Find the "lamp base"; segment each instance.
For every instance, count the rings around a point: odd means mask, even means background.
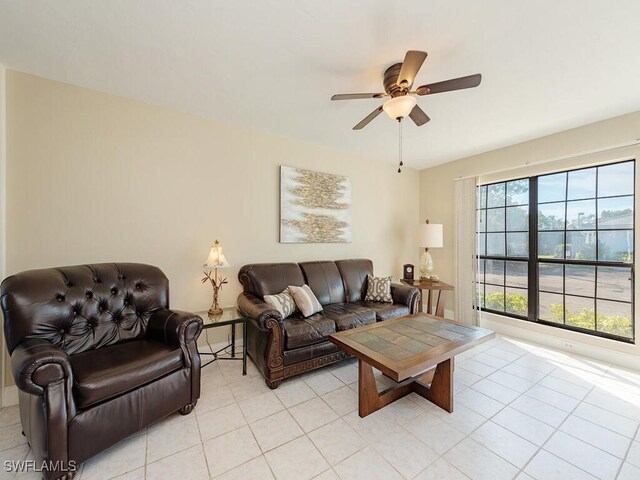
[[[434,268],[434,263],[430,253],[426,247],[422,255],[420,261],[420,267],[419,265],[421,275],[421,279],[427,279],[433,274]]]
[[[212,307],[208,310],[208,314],[212,316],[220,315],[224,312],[223,311],[221,308],[217,307]]]

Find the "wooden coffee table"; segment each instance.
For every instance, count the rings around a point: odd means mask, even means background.
[[[332,334],[328,339],[359,359],[359,416],[364,417],[410,393],[415,392],[447,411],[453,412],[453,357],[476,345],[495,337],[495,332],[486,329],[470,326],[464,326],[437,318],[431,315],[420,313]],[[401,385],[378,392],[372,367],[376,368]]]

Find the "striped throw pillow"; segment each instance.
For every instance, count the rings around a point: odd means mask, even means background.
[[[263,298],[266,303],[272,306],[281,313],[283,319],[288,317],[294,313],[297,310],[295,302],[288,288],[278,294],[274,295],[265,295]]]
[[[318,312],[322,311],[322,306],[309,286],[306,284],[300,287],[296,286],[289,286],[288,288],[294,300],[297,307],[304,317],[308,317]]]
[[[393,302],[391,292],[391,277],[377,277],[372,275],[368,275],[368,281],[367,292],[365,297],[365,301],[392,303]]]

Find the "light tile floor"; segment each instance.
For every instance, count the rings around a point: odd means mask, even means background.
[[[241,375],[241,362],[218,362],[203,369],[201,398],[193,414],[186,416],[174,415],[86,462],[78,480],[149,480],[178,478],[184,480],[340,479],[345,480],[441,479],[536,480],[603,479],[640,480],[640,374],[547,348],[500,337],[456,357],[454,414],[448,414],[414,393],[361,420],[357,413],[357,362],[349,360],[284,382],[277,390],[269,390],[252,363],[247,377]],[[1,461],[31,458],[20,428],[17,407],[0,409],[0,457]],[[35,474],[12,475],[0,469],[0,479],[37,479]],[[392,382],[378,373],[380,388]]]

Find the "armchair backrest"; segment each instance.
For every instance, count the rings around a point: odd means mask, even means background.
[[[130,263],[106,263],[25,271],[6,278],[0,287],[0,299],[4,317],[5,340],[10,353],[25,339],[40,338],[48,341],[70,354],[77,353],[146,336],[148,318],[155,310],[169,307],[169,290],[168,279],[160,269],[151,265]]]

